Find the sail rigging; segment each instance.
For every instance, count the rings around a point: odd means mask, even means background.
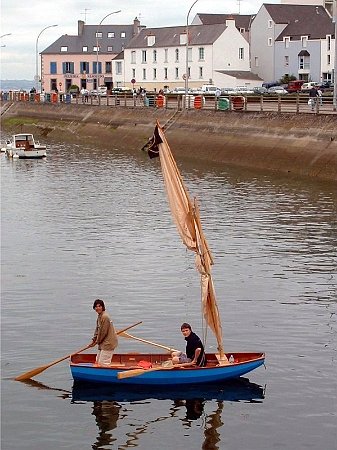
[[[201,277],[201,293],[203,313],[206,322],[216,337],[220,356],[220,360],[226,360],[224,353],[221,322],[211,272],[211,267],[213,264],[213,259],[201,226],[199,210],[196,199],[192,202],[175,161],[164,133],[158,122],[149,149],[149,154],[151,158],[159,155],[167,195],[173,219],[177,227],[179,235],[187,248],[195,253],[195,259],[196,267]]]

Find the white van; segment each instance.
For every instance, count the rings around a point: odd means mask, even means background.
[[[97,92],[99,96],[103,97],[107,95],[107,87],[105,86],[99,86],[98,90]]]
[[[221,94],[221,90],[219,87],[212,85],[202,85],[201,89],[204,94],[209,95],[215,95],[219,96]]]

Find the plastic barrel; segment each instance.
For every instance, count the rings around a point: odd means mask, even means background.
[[[162,108],[164,105],[164,96],[162,95],[158,95],[156,99],[156,104],[157,108]]]
[[[244,108],[245,102],[245,98],[242,96],[234,96],[233,98],[232,96],[232,101],[233,109],[236,110],[242,110]]]
[[[40,95],[41,94],[37,93],[35,95],[35,102],[40,102]]]
[[[51,100],[51,94],[50,93],[46,93],[45,96],[45,102],[50,102]]]
[[[51,96],[51,101],[52,103],[56,103],[58,99],[58,97],[57,93],[52,93]]]
[[[194,101],[194,108],[197,109],[201,109],[202,107],[202,96],[198,95],[200,96],[195,96]]]
[[[224,97],[220,97],[218,100],[218,109],[221,110],[228,110],[229,108],[229,99]]]

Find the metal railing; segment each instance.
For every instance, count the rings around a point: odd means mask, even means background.
[[[145,96],[135,96],[130,93],[121,93],[104,96],[92,95],[87,96],[55,93],[47,94],[38,94],[18,92],[1,92],[0,98],[2,102],[10,101],[13,102],[43,103],[62,104],[102,106],[116,108],[120,107],[129,108],[158,108],[181,110],[212,110],[222,112],[238,111],[245,112],[270,112],[298,114],[303,113],[328,114],[337,114],[333,106],[333,95],[324,95],[316,99],[310,100],[308,94],[268,95],[227,95],[218,97],[201,95],[188,95],[186,99],[184,95],[165,95],[149,94]]]

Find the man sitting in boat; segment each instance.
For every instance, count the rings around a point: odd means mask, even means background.
[[[96,365],[101,366],[110,366],[113,354],[113,353],[118,344],[118,338],[116,333],[112,322],[109,316],[105,310],[105,305],[103,300],[97,299],[93,303],[93,308],[98,315],[97,320],[96,327],[92,341],[90,344],[91,347],[98,345],[98,353],[96,359]]]
[[[187,363],[191,363],[200,367],[204,367],[207,363],[205,354],[204,347],[201,340],[191,329],[191,325],[187,323],[183,323],[181,326],[181,331],[186,341],[186,353],[180,352],[172,352],[172,360],[173,364]]]

